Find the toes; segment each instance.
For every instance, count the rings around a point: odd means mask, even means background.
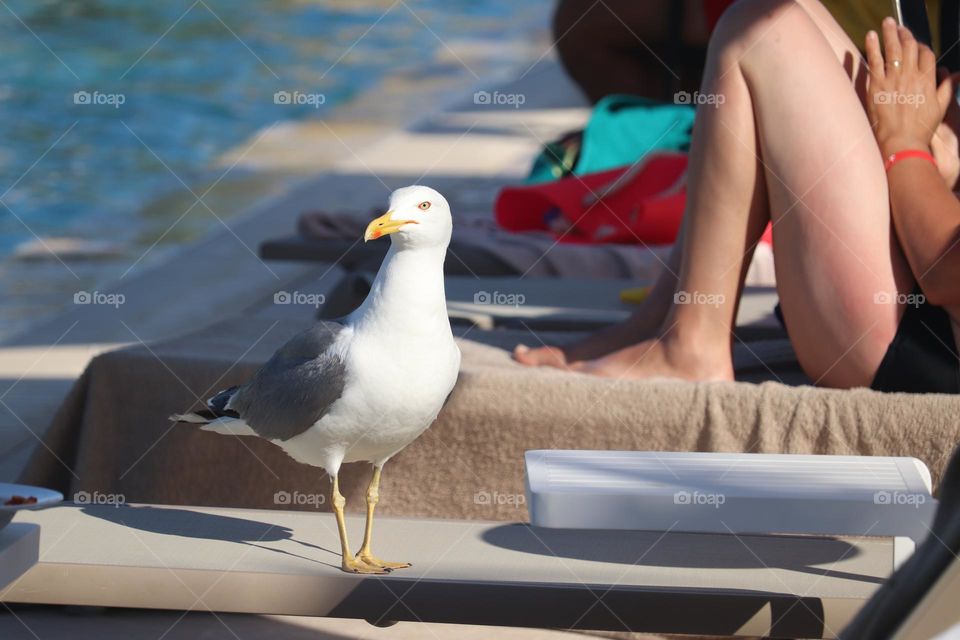
[[[572,371],[584,373],[588,372],[592,365],[593,361],[580,361],[572,363],[567,367]]]
[[[556,347],[545,347],[542,351],[543,358],[541,361],[541,365],[557,368],[568,368],[568,363],[566,357],[563,351]]]
[[[392,562],[381,560],[373,556],[357,556],[356,560],[367,565],[379,568],[388,572],[398,569],[408,568],[412,566],[411,563],[403,562]]]
[[[344,572],[363,575],[385,575],[389,573],[389,570],[376,567],[363,566],[357,565],[353,565],[343,569]]]
[[[548,366],[558,368],[562,368],[566,367],[566,359],[562,350],[556,347],[544,347],[533,349],[521,344],[516,347],[513,353],[514,359],[521,364],[528,366]]]
[[[349,573],[360,574],[364,574],[381,575],[389,573],[389,569],[368,563],[358,558],[354,558],[352,561],[346,562],[342,565],[342,570]]]
[[[530,366],[535,365],[535,360],[532,355],[532,350],[527,346],[523,344],[518,344],[513,351],[513,356],[516,361],[522,364]]]

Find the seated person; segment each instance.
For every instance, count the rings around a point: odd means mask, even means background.
[[[957,359],[960,313],[960,203],[951,191],[958,176],[957,138],[943,120],[958,121],[952,77],[937,86],[934,54],[888,18],[883,24],[883,46],[875,32],[865,38],[870,67],[827,10],[816,0],[739,0],[724,14],[710,41],[702,92],[725,95],[723,104],[700,107],[691,147],[687,206],[679,238],[648,298],[629,320],[567,347],[516,348],[515,357],[521,364],[551,366],[616,378],[670,377],[691,380],[732,380],[731,331],[747,265],[766,225],[772,221],[777,284],[786,329],[803,370],[818,385],[839,388],[870,386],[883,390],[960,392],[960,364]],[[932,152],[936,166],[921,153]]]

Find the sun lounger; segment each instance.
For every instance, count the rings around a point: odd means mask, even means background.
[[[468,339],[460,342],[463,358],[461,382],[433,427],[390,462],[392,472],[385,475],[380,508],[388,515],[476,519],[523,519],[526,505],[483,501],[484,494],[523,495],[523,451],[544,448],[688,451],[733,451],[918,457],[928,463],[935,488],[952,447],[960,438],[960,397],[940,395],[883,394],[863,389],[839,391],[771,382],[760,384],[606,380],[553,370],[521,368],[503,349],[474,341],[483,340],[507,349],[521,340],[535,344],[537,337],[526,331],[466,329]],[[111,352],[95,358],[72,391],[24,473],[24,482],[57,489],[69,497],[80,491],[122,494],[131,502],[273,508],[275,492],[312,491],[326,482],[314,469],[300,465],[268,443],[226,439],[185,427],[172,427],[166,417],[219,389],[244,381],[285,339],[310,323],[306,308],[302,321],[242,316],[174,340]],[[351,505],[361,503],[368,470],[362,465],[346,465],[340,484]],[[791,367],[764,363],[750,366],[752,373],[790,381]],[[749,343],[748,355],[766,342]],[[554,341],[557,335],[540,335],[540,339]]]
[[[575,532],[538,529],[517,523],[382,518],[377,526],[378,546],[383,555],[411,559],[413,567],[384,577],[357,577],[340,571],[335,523],[331,514],[132,505],[128,506],[68,506],[22,515],[22,520],[41,525],[41,562],[0,594],[2,602],[199,610],[361,618],[381,625],[394,620],[649,632],[784,637],[830,637],[843,628],[892,570],[892,542],[879,538],[818,538],[681,534],[657,532]],[[347,525],[353,532],[363,527],[361,517],[350,517]]]
[[[336,527],[331,514],[141,505],[69,505],[44,511],[19,513],[14,527],[40,527],[40,561],[0,593],[5,606],[25,603],[361,618],[379,626],[401,620],[429,622],[665,633],[781,637],[917,640],[931,638],[959,622],[955,596],[960,577],[960,449],[945,474],[942,498],[928,537],[898,570],[895,544],[889,538],[687,533],[673,531],[553,529],[509,522],[382,518],[378,526],[379,547],[386,555],[411,559],[413,567],[387,576],[361,577],[340,572]],[[906,480],[920,468],[908,461],[899,470]],[[348,529],[362,528],[362,516],[348,517]]]
[[[621,293],[636,288],[639,283],[633,280],[524,277],[477,277],[469,276],[447,276],[445,280],[448,313],[452,320],[472,323],[483,329],[506,328],[541,331],[584,331],[593,330],[625,320],[638,306],[621,301]],[[787,334],[773,313],[779,299],[773,287],[746,287],[738,309],[737,334],[742,340],[787,339]],[[371,272],[360,272],[346,276],[331,294],[319,315],[326,319],[341,317],[358,306],[368,293],[375,274]]]
[[[445,265],[445,272],[450,275],[596,278],[618,278],[650,282],[662,268],[669,250],[669,246],[617,245],[594,245],[559,243],[548,233],[512,233],[491,227],[491,222],[474,219],[455,230]],[[350,271],[376,271],[388,247],[387,243],[364,243],[359,240],[362,228],[355,235],[334,239],[312,239],[296,235],[266,241],[260,245],[260,256],[266,260],[316,261],[337,264]],[[772,252],[768,245],[760,245],[755,252],[747,277],[747,284],[758,286],[773,286],[775,282]]]
[[[191,335],[145,347],[118,350],[97,357],[82,376],[37,450],[23,478],[88,502],[85,507],[25,514],[19,522],[42,522],[40,563],[6,593],[11,602],[105,603],[111,606],[206,606],[219,611],[271,611],[387,620],[420,618],[440,621],[610,629],[633,628],[667,632],[805,636],[833,635],[842,627],[895,565],[893,540],[710,536],[705,534],[594,532],[588,545],[568,532],[489,522],[525,520],[522,451],[556,447],[624,450],[743,451],[915,456],[928,462],[936,488],[951,449],[960,438],[957,397],[882,394],[866,390],[835,391],[768,383],[762,385],[611,381],[547,370],[520,369],[502,349],[463,340],[463,378],[435,426],[393,460],[382,489],[381,511],[401,518],[379,529],[384,555],[411,556],[420,572],[364,581],[319,563],[335,549],[331,519],[322,500],[277,500],[278,493],[319,496],[328,488],[324,479],[265,443],[235,441],[169,425],[165,416],[214,390],[243,380],[287,337],[310,322],[305,312],[302,321],[251,316],[229,320]],[[296,509],[313,513],[203,509],[117,508],[95,504],[119,497],[128,502]],[[349,464],[340,479],[350,507],[360,506],[368,470]],[[507,347],[530,332],[471,330],[470,337]],[[58,532],[74,525],[82,554],[54,543]],[[455,548],[431,567],[438,542]],[[408,518],[466,519],[470,522],[432,523]],[[783,368],[768,365],[767,375],[781,376]],[[599,606],[596,584],[609,591]],[[389,539],[413,546],[391,548]],[[148,599],[143,584],[157,586]]]
[[[309,239],[296,235],[263,242],[259,248],[260,257],[265,260],[294,261],[314,261],[328,263],[335,263],[347,270],[357,270],[376,271],[383,259],[389,246],[387,242],[365,243],[361,240],[333,239]],[[444,265],[446,275],[517,275],[517,270],[488,252],[467,244],[456,244],[451,247],[451,255]]]

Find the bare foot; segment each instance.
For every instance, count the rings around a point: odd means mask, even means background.
[[[567,346],[547,346],[532,348],[522,344],[516,347],[513,354],[517,362],[529,366],[546,366],[558,368],[568,368],[575,363],[602,357],[655,336],[660,325],[651,321],[652,315],[649,310],[640,310],[625,321],[601,330]]]
[[[598,359],[572,364],[572,370],[593,375],[623,379],[638,379],[658,377],[679,379],[691,381],[734,381],[734,373],[728,345],[720,344],[715,348],[689,342],[684,343],[674,337],[650,339],[624,348]]]

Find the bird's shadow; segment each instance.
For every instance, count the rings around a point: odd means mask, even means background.
[[[288,541],[328,553],[339,559],[340,552],[294,538],[294,531],[290,528],[254,520],[177,508],[142,506],[88,506],[82,508],[82,513],[129,528],[147,532],[187,538],[214,540],[237,543],[294,557],[339,569],[339,561],[335,564],[268,546],[263,543]]]
[[[510,523],[491,528],[483,533],[483,540],[495,546],[523,553],[618,564],[700,569],[758,569],[781,568],[824,577],[840,578],[880,584],[884,578],[838,570],[834,566],[861,553],[858,548],[841,539],[803,536],[754,536],[716,535],[711,537],[706,552],[704,538],[698,534],[674,533],[670,535],[639,531],[552,529],[516,523]]]

